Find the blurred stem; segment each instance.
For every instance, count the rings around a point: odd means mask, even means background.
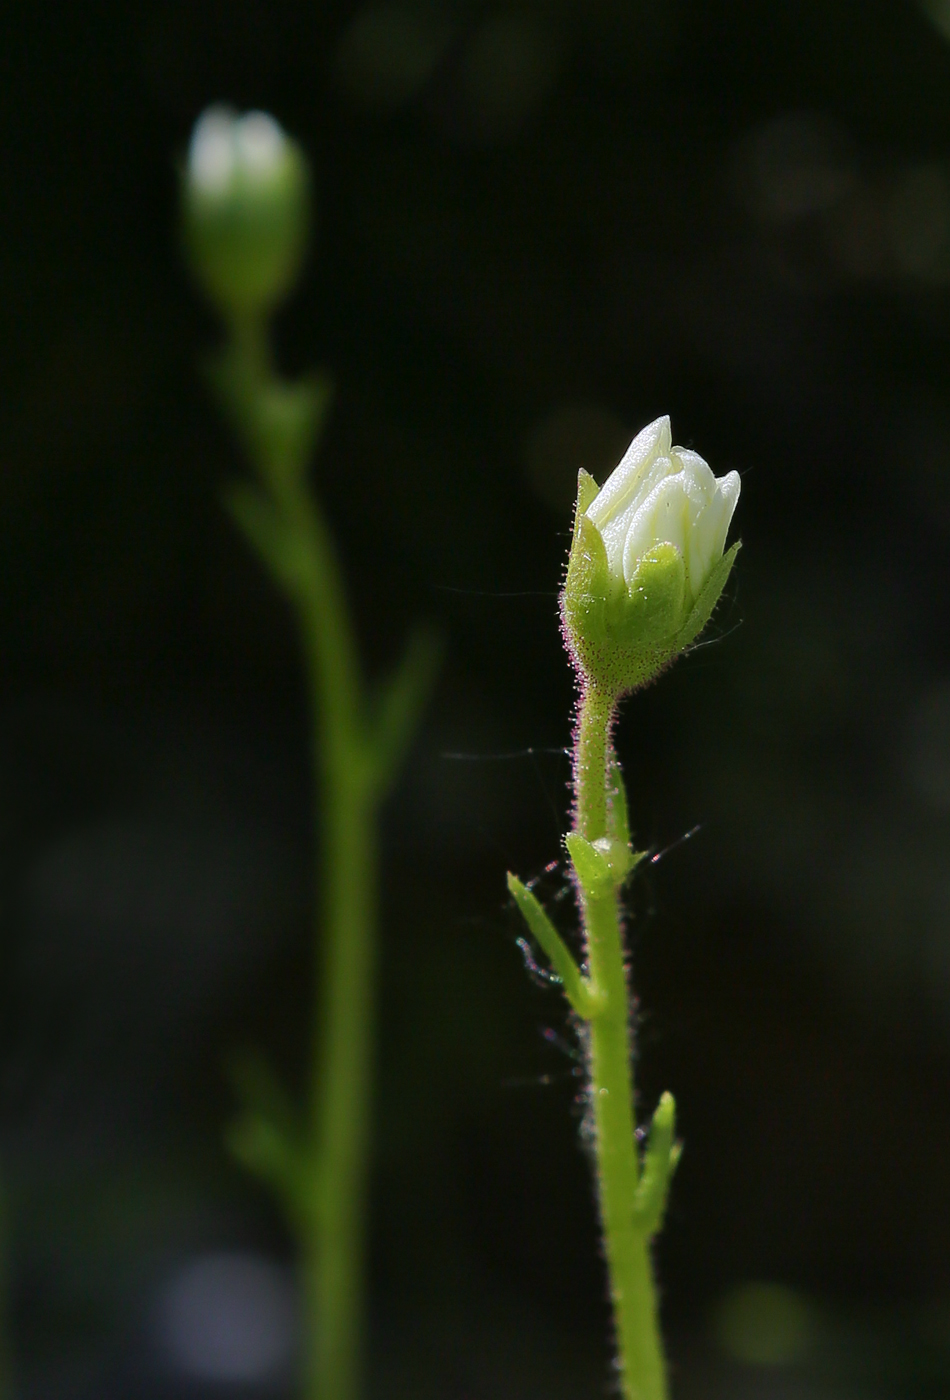
[[[335,548],[319,504],[307,483],[299,438],[252,432],[246,435],[263,492],[244,491],[232,501],[235,516],[295,608],[305,657],[312,727],[311,740],[316,814],[317,920],[321,953],[316,970],[316,1004],[306,1116],[302,1134],[276,1161],[291,1163],[288,1179],[277,1183],[289,1205],[291,1225],[299,1239],[305,1308],[303,1381],[306,1400],[355,1400],[360,1395],[367,1166],[372,1071],[377,900],[377,813],[392,775],[400,735],[407,735],[423,700],[429,672],[416,646],[387,689],[393,718],[383,741],[373,727],[364,697],[355,637]],[[232,323],[231,361],[250,421],[285,388],[276,377],[265,330],[258,321]],[[326,398],[304,387],[311,419],[307,442],[315,438]]]
[[[635,1202],[640,1173],[636,1146],[631,1034],[631,1005],[624,958],[618,888],[587,888],[581,885],[581,905],[591,985],[603,999],[601,1011],[589,1021],[591,1095],[594,1120],[597,1187],[617,1339],[621,1392],[626,1400],[666,1400],[667,1387],[648,1237],[635,1221]],[[592,843],[608,835],[608,767],[612,783],[618,779],[610,738],[616,699],[588,683],[580,707],[574,765],[575,831]]]
[[[354,638],[336,555],[326,525],[313,497],[296,480],[281,489],[283,511],[294,521],[311,565],[296,603],[307,666],[312,719],[312,754],[318,822],[316,860],[320,886],[318,920],[322,933],[322,956],[317,968],[307,1140],[311,1156],[310,1199],[304,1203],[303,1271],[307,1313],[304,1393],[311,1400],[351,1400],[359,1394],[366,1168],[373,1045],[376,897],[376,817],[362,730],[361,688]]]
[[[228,322],[233,351],[251,380],[262,383],[273,377],[273,362],[267,326],[261,315],[252,314],[233,315]]]

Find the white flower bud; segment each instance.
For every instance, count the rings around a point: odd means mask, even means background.
[[[183,177],[182,194],[185,238],[192,265],[205,291],[227,317],[266,314],[284,297],[297,277],[305,245],[309,219],[310,180],[305,157],[272,116],[258,111],[239,116],[224,105],[209,108],[199,119],[193,131]]]
[[[706,462],[692,451],[672,446],[669,417],[658,418],[638,435],[617,467],[600,490],[586,472],[580,472],[574,534],[562,602],[565,637],[583,677],[617,696],[649,681],[697,636],[709,619],[729,575],[738,545],[723,554],[725,540],[741,487],[737,471],[716,479]]]
[[[605,545],[612,581],[630,588],[642,557],[657,544],[670,543],[679,551],[685,565],[688,602],[696,602],[714,564],[720,559],[740,490],[740,478],[735,470],[717,480],[706,462],[694,452],[671,445],[670,418],[664,415],[640,432],[585,513],[599,531]]]

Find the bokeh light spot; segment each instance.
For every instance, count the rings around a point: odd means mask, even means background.
[[[780,1283],[750,1282],[736,1287],[724,1296],[716,1307],[713,1322],[714,1336],[724,1352],[734,1359],[748,1365],[782,1367],[802,1360],[812,1348],[815,1330],[812,1307],[796,1292]]]
[[[913,791],[929,805],[941,809],[950,809],[950,681],[945,680],[930,687],[918,696],[909,713],[906,732],[905,755],[905,770]]]
[[[180,1373],[204,1381],[248,1383],[267,1381],[282,1373],[290,1363],[294,1349],[295,1323],[292,1290],[282,1270],[270,1261],[249,1253],[221,1252],[190,1260],[171,1280],[161,1301],[161,1344],[168,1366]]]
[[[354,104],[379,111],[396,110],[408,103],[430,79],[443,55],[451,37],[452,27],[445,17],[431,11],[393,3],[368,5],[356,15],[339,40],[333,62],[338,87]]]
[[[467,110],[464,115],[469,137],[492,142],[513,134],[554,87],[559,76],[560,58],[554,36],[532,16],[508,12],[489,17],[472,36],[464,59],[462,73],[462,94]]]
[[[844,132],[826,116],[815,113],[788,113],[774,119],[753,131],[741,144],[737,153],[736,177],[740,197],[762,221],[782,225],[824,212],[837,204],[854,188],[856,176],[850,142]]]
[[[931,281],[942,281],[950,278],[950,260],[947,255],[950,242],[950,183],[944,170],[939,165],[927,164],[908,169],[896,180],[889,207],[889,223],[892,245],[898,269],[905,274]]]

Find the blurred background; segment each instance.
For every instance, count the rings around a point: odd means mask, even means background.
[[[579,1142],[578,1067],[560,998],[525,975],[503,875],[537,876],[564,929],[574,926],[561,857],[573,686],[558,637],[557,608],[577,467],[604,478],[637,428],[669,411],[676,440],[742,476],[739,568],[702,646],[625,709],[619,732],[637,837],[654,855],[631,891],[631,942],[638,994],[641,1114],[672,1088],[686,1145],[658,1258],[677,1399],[945,1396],[950,1380],[950,11],[948,0],[496,0],[227,0],[8,7],[4,11],[0,538],[0,1145],[7,1342],[18,1392],[36,1397],[292,1395],[295,1320],[290,1243],[269,1197],[227,1160],[231,1056],[257,1046],[301,1086],[312,988],[306,720],[295,636],[284,605],[219,508],[221,486],[245,468],[205,394],[197,365],[218,334],[182,272],[176,226],[176,174],[194,118],[212,100],[271,110],[312,156],[320,222],[304,285],[279,326],[283,370],[329,367],[338,396],[316,476],[343,555],[369,671],[389,669],[414,618],[438,624],[447,654],[437,698],[388,813],[372,1237],[371,1395],[418,1400],[561,1399],[608,1393],[608,1326],[588,1166]]]

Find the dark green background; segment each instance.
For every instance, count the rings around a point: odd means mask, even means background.
[[[284,369],[330,368],[338,398],[314,478],[339,542],[370,673],[392,665],[413,618],[436,621],[446,642],[444,675],[403,783],[388,807],[373,1238],[372,1366],[379,1397],[594,1397],[607,1386],[604,1288],[571,1059],[544,1031],[570,1036],[558,997],[525,977],[503,874],[536,875],[562,852],[572,691],[555,609],[577,466],[606,472],[636,428],[669,411],[676,440],[742,476],[740,563],[704,645],[625,709],[619,732],[638,840],[658,853],[701,827],[639,877],[630,900],[643,1112],[667,1086],[677,1094],[686,1148],[658,1261],[680,1396],[943,1395],[950,1380],[950,45],[950,7],[883,0],[526,0],[525,4],[109,3],[4,6],[0,538],[0,806],[3,950],[0,1154],[8,1187],[11,1326],[23,1391],[41,1395],[206,1393],[163,1368],[149,1322],[166,1279],[198,1251],[242,1248],[289,1261],[290,1245],[266,1197],[229,1164],[220,1142],[232,1108],[225,1064],[235,1047],[262,1046],[293,1085],[302,1084],[310,1000],[307,752],[296,643],[284,606],[221,513],[220,485],[245,469],[205,395],[195,365],[218,334],[180,269],[175,171],[197,112],[215,99],[273,111],[313,157],[319,229],[302,288],[278,326]],[[717,1299],[750,1279],[783,1281],[814,1302],[817,1340],[799,1366],[780,1371],[729,1364],[709,1333]],[[563,865],[543,882],[570,927]]]

